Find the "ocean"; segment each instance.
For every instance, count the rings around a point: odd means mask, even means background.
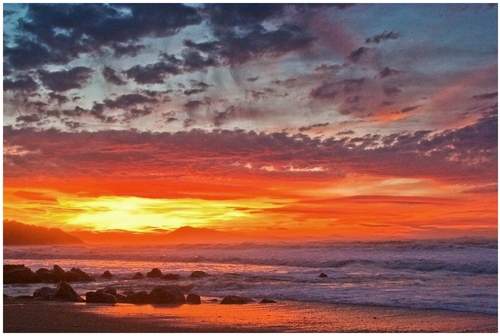
[[[70,246],[4,246],[4,264],[23,264],[35,271],[42,267],[51,269],[55,264],[67,271],[74,267],[79,268],[95,278],[94,282],[69,283],[84,298],[86,293],[110,285],[122,292],[129,290],[145,290],[149,292],[156,284],[194,285],[192,292],[200,295],[203,300],[221,299],[227,295],[237,295],[251,298],[259,301],[263,298],[292,301],[353,304],[476,312],[496,315],[498,311],[498,243],[496,239],[474,238],[460,238],[447,240],[431,240],[356,242],[260,243],[227,244],[148,246],[104,246],[92,245]],[[3,284],[4,293],[11,296],[32,295],[37,288],[56,284]],[[132,281],[133,274],[140,272],[145,275],[153,268],[158,268],[164,273],[180,274],[181,278],[176,281],[146,278]],[[210,275],[203,278],[189,278],[192,271],[204,271]],[[114,276],[110,279],[100,278],[106,270]],[[323,272],[328,277],[318,277]]]

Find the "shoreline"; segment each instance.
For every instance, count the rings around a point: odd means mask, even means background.
[[[218,303],[202,301],[201,305],[170,305],[96,304],[50,301],[38,301],[14,299],[4,300],[3,309],[3,332],[100,332],[104,333],[181,332],[234,332],[238,333],[255,332],[350,332],[424,332],[473,332],[477,333],[490,332],[498,333],[498,316],[489,314],[451,311],[343,304],[311,303],[286,301],[273,304],[252,303],[240,305],[222,305]]]

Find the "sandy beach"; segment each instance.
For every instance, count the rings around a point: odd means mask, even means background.
[[[4,300],[3,311],[3,332],[72,332],[114,332],[118,333],[173,332],[309,332],[472,332],[498,332],[498,317],[494,315],[438,310],[431,310],[353,305],[286,302],[271,304],[252,303],[243,305],[222,305],[216,302],[204,302],[200,305],[144,305],[118,304],[114,305],[23,300]]]

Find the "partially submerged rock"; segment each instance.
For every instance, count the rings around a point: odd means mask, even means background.
[[[179,280],[181,276],[179,274],[175,274],[170,273],[163,275],[161,278],[161,279],[166,280]]]
[[[146,277],[153,278],[159,278],[163,275],[160,269],[156,268],[154,268],[149,272],[147,273]]]
[[[322,277],[327,277],[329,276],[324,273],[322,273],[318,276],[324,278]]]
[[[113,276],[108,270],[104,272],[101,276],[101,278],[112,278]]]
[[[276,301],[269,299],[265,298],[261,300],[260,303],[266,304],[269,303],[277,303]]]
[[[196,304],[201,304],[201,299],[199,295],[193,293],[189,293],[187,296],[186,301],[187,303]]]
[[[192,278],[200,278],[208,276],[208,273],[207,273],[203,271],[193,271],[190,276]]]
[[[233,295],[229,295],[229,296],[224,297],[220,304],[246,304],[252,302],[254,301],[248,298],[242,297],[241,297]]]
[[[102,290],[99,290],[95,292],[87,292],[86,295],[86,302],[89,303],[113,303],[111,304],[117,303],[117,299],[114,295],[103,292]]]
[[[133,280],[142,279],[144,278],[144,276],[141,272],[137,272],[132,278]]]
[[[37,274],[27,267],[23,265],[16,265],[17,267],[10,267],[12,268],[7,267],[8,271],[6,271],[4,266],[4,274],[3,276],[4,284],[29,283],[37,283],[42,282],[40,278]]]

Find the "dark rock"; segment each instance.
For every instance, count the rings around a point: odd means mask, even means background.
[[[13,268],[6,272],[5,271],[3,277],[4,279],[4,284],[28,283],[39,283],[42,281],[37,274],[27,267],[22,266],[18,268]]]
[[[45,268],[41,268],[35,272],[43,283],[53,283],[57,282],[54,275],[53,271]]]
[[[190,277],[193,278],[200,278],[208,276],[208,274],[206,272],[202,271],[195,271],[191,273]]]
[[[168,273],[170,274],[166,274],[161,277],[161,279],[166,280],[178,280],[180,279],[180,275],[178,274],[174,274]]]
[[[261,300],[260,303],[266,304],[269,303],[277,303],[276,301],[265,298]]]
[[[71,286],[64,281],[62,281],[58,284],[54,298],[59,300],[75,302],[83,302],[84,300],[75,292]]]
[[[114,296],[118,295],[117,294],[117,292],[116,288],[115,288],[111,286],[106,286],[102,291],[102,292],[113,295]]]
[[[117,293],[115,297],[116,297],[118,303],[128,303],[127,296],[123,295],[124,294]]]
[[[56,282],[59,282],[64,280],[65,273],[66,273],[62,268],[57,265],[54,265],[53,270],[53,272]]]
[[[135,292],[128,295],[127,297],[127,301],[128,303],[139,304],[145,304],[149,303],[149,294],[145,291],[138,291],[140,292]]]
[[[153,278],[159,278],[163,275],[161,271],[157,268],[153,268],[150,272],[147,273],[146,277]]]
[[[94,281],[96,280],[85,272],[78,268],[72,268],[71,271],[77,273],[79,277],[79,280],[77,281]]]
[[[188,303],[195,304],[201,304],[201,299],[199,295],[193,293],[189,293],[187,296],[186,300]]]
[[[117,298],[113,295],[106,293],[102,291],[99,290],[95,292],[87,292],[86,295],[86,302],[89,303],[117,303]]]
[[[101,276],[101,278],[112,278],[113,276],[108,270],[104,272]]]
[[[144,277],[144,275],[140,272],[138,272],[131,278],[135,280],[138,279],[143,279]]]
[[[321,277],[329,277],[324,273],[322,273],[318,276]]]
[[[23,264],[6,264],[4,265],[3,266],[3,272],[5,273],[15,269],[24,268],[25,268],[25,265]]]
[[[186,302],[184,296],[182,292],[178,287],[170,286],[155,286],[149,294],[150,303],[157,304],[162,304],[171,303],[182,304]]]
[[[34,291],[33,296],[35,299],[40,300],[50,300],[54,299],[56,293],[56,289],[55,288],[47,287],[43,287]]]
[[[78,282],[80,279],[80,277],[78,273],[73,271],[66,271],[64,277],[64,281],[69,282]]]
[[[244,304],[254,301],[252,300],[247,298],[231,295],[225,297],[224,298],[221,302],[221,304]]]

